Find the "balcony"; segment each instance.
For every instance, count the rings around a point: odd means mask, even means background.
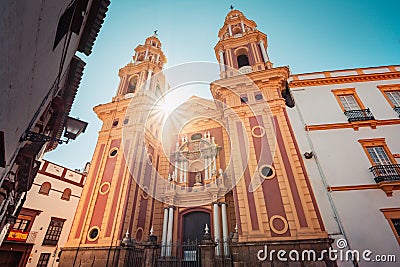
[[[399,115],[400,118],[400,106],[398,107],[394,107],[394,109]]]
[[[369,170],[373,173],[375,182],[377,183],[386,182],[400,182],[400,164],[393,164],[389,165],[378,165],[370,167]]]
[[[372,113],[369,108],[368,109],[356,110],[349,110],[344,112],[348,119],[348,122],[364,121],[371,120],[375,120],[375,119]]]

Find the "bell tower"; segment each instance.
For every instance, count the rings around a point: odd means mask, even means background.
[[[220,80],[214,81],[210,87],[213,96],[229,130],[231,142],[238,145],[232,146],[233,168],[227,175],[237,180],[233,190],[236,223],[238,227],[238,255],[242,255],[238,261],[253,262],[248,254],[250,241],[256,246],[257,242],[275,242],[288,251],[293,247],[305,245],[320,250],[329,247],[329,239],[324,227],[292,128],[285,109],[295,106],[287,82],[290,72],[288,67],[273,67],[267,53],[267,35],[258,30],[254,21],[247,19],[239,10],[231,10],[226,17],[224,23],[218,34],[219,40],[214,49],[220,65]]]
[[[166,62],[166,58],[161,48],[161,43],[155,34],[152,36],[147,38],[143,45],[138,45],[134,50],[134,54],[132,58],[132,61],[119,71],[120,83],[116,97],[118,99],[125,98],[129,98],[139,93],[139,89],[145,90],[149,90],[150,84],[145,82],[150,79],[154,74],[160,72],[163,68],[163,66]],[[154,90],[161,90],[161,87],[155,87]],[[157,94],[165,92],[158,91]]]
[[[267,36],[258,30],[255,22],[246,18],[243,13],[237,10],[232,10],[227,15],[223,26],[218,33],[219,41],[214,49],[218,60],[221,66],[221,78],[232,76],[234,74],[226,70],[229,68],[237,69],[241,73],[248,73],[254,71],[259,71],[272,68],[272,64],[270,61],[267,51]]]
[[[161,210],[161,204],[155,199],[149,196],[149,192],[156,186],[156,177],[159,166],[161,154],[158,143],[159,137],[159,132],[156,126],[160,124],[160,118],[152,118],[150,123],[146,124],[148,111],[168,88],[164,77],[161,72],[166,61],[166,57],[161,49],[161,43],[156,34],[146,39],[145,43],[136,47],[131,61],[124,67],[119,70],[120,82],[116,93],[111,102],[96,106],[94,110],[99,118],[103,122],[87,179],[77,210],[68,240],[61,257],[60,266],[77,266],[86,262],[91,262],[96,266],[123,266],[123,256],[118,254],[119,248],[133,241],[140,242],[147,240],[151,227],[156,219],[153,210]]]

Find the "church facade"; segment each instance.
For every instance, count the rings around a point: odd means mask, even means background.
[[[289,67],[274,67],[267,54],[267,36],[256,28],[256,24],[236,9],[228,13],[218,34],[219,40],[214,49],[219,65],[219,78],[209,84],[213,100],[192,97],[171,112],[166,112],[164,95],[174,87],[163,69],[166,59],[156,34],[147,38],[144,44],[136,47],[132,62],[119,70],[121,80],[116,94],[112,101],[95,107],[94,111],[103,122],[87,179],[67,243],[61,253],[60,266],[148,266],[187,262],[207,266],[215,258],[222,264],[244,266],[279,263],[276,255],[263,258],[268,250],[298,250],[300,254],[305,250],[314,250],[318,256],[313,258],[293,260],[293,264],[305,266],[336,266],[321,251],[328,249],[333,241],[328,236],[289,118],[287,110],[295,105],[289,86]],[[147,259],[149,248],[153,250],[151,261]],[[206,244],[212,244],[208,255]]]

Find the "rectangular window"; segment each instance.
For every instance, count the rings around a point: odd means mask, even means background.
[[[354,96],[355,95],[343,95],[339,96],[340,103],[342,104],[345,111],[354,110],[359,110],[361,109],[356,100]]]
[[[393,219],[392,217],[391,221],[394,227],[395,233],[396,233],[398,238],[400,237],[400,218]]]
[[[374,147],[367,147],[367,150],[375,166],[376,165],[387,165],[391,164],[391,162],[386,152],[385,151],[383,146],[376,146]]]
[[[31,220],[21,219],[18,218],[13,226],[13,230],[19,230],[25,232],[27,231],[30,221]]]
[[[375,120],[375,119],[371,111],[363,105],[354,88],[348,88],[346,89],[339,89],[331,90],[335,96],[342,110],[348,119],[348,122],[353,123],[353,122],[364,121]]]
[[[400,246],[400,208],[385,208],[380,210],[383,213],[389,224],[390,228],[399,244]]]
[[[331,90],[332,92],[335,96],[340,106],[343,111],[359,110],[363,110],[366,108],[365,107],[358,96],[356,92],[355,88],[348,88],[344,89],[339,89]]]
[[[372,165],[386,165],[395,164],[395,160],[386,143],[385,138],[377,138],[375,139],[366,139],[358,140],[358,141],[363,147]]]
[[[65,219],[54,218],[52,217],[44,239],[43,241],[43,245],[45,245],[56,246],[60,237],[64,222],[65,222]]]
[[[50,257],[51,254],[49,253],[41,253],[37,264],[37,267],[47,267]]]
[[[392,108],[396,108],[400,107],[400,84],[390,84],[388,85],[381,85],[377,86],[385,98],[391,106]]]
[[[385,92],[388,98],[395,108],[396,107],[400,107],[400,90],[396,91],[391,91]]]
[[[374,180],[378,183],[383,182],[395,182],[400,181],[400,165],[395,163],[396,161],[393,155],[390,151],[385,142],[385,138],[378,138],[376,139],[369,139],[359,140],[365,151],[372,165],[369,169],[374,176]]]

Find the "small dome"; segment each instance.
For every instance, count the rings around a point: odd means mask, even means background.
[[[161,48],[161,43],[159,39],[154,35],[152,36],[151,36],[147,38],[146,39],[145,43],[154,46]]]
[[[228,20],[234,18],[241,17],[245,17],[243,13],[241,11],[237,10],[231,10],[227,15],[225,18],[225,20]]]

